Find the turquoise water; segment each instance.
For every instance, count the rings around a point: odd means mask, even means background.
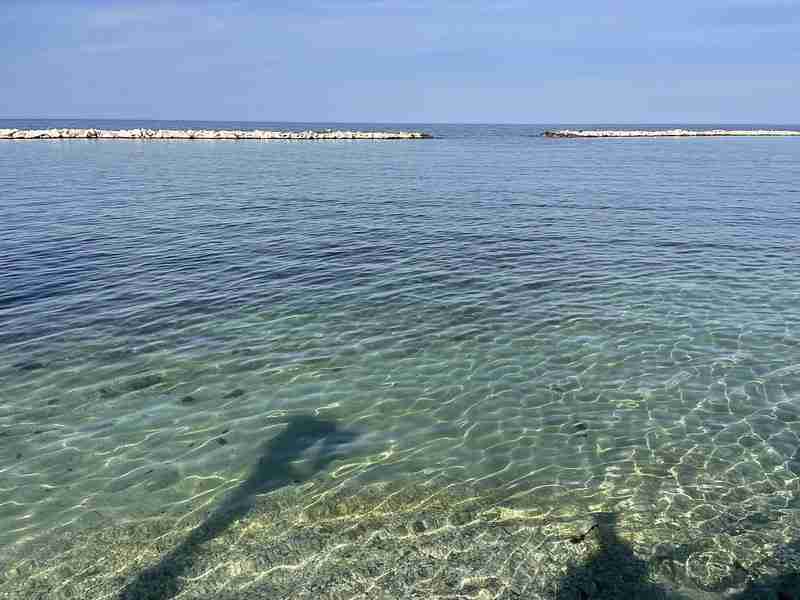
[[[688,557],[686,588],[704,586],[691,567],[713,546],[754,574],[748,558],[771,555],[800,538],[800,247],[800,143],[792,138],[553,140],[537,137],[546,126],[422,126],[437,139],[409,142],[48,141],[0,142],[0,553],[8,557],[38,551],[57,535],[78,536],[112,523],[175,522],[237,500],[303,491],[296,501],[310,507],[326,497],[356,497],[375,488],[425,496],[459,486],[504,508],[542,516],[578,532],[590,514],[621,514],[620,529],[648,537],[651,547],[678,530],[707,549]],[[705,589],[720,595],[745,581],[744,575]]]

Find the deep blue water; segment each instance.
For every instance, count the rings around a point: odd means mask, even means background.
[[[47,531],[90,527],[89,510],[100,507],[118,519],[145,519],[165,510],[180,517],[194,496],[220,494],[245,477],[262,443],[275,437],[294,416],[314,415],[349,433],[337,444],[297,443],[314,494],[386,484],[440,486],[468,484],[529,509],[547,509],[567,521],[595,510],[615,511],[712,540],[731,519],[762,515],[773,545],[800,535],[795,519],[800,491],[800,139],[752,138],[554,140],[538,137],[548,125],[345,125],[350,128],[424,130],[437,137],[419,141],[0,141],[0,541],[10,546],[43,539]],[[90,122],[101,127],[306,129],[320,124]],[[0,127],[88,126],[85,122],[0,121]],[[753,539],[737,537],[728,551],[750,553]]]

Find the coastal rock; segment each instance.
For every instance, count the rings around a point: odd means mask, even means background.
[[[432,138],[430,134],[419,132],[373,132],[333,130],[329,129],[318,131],[309,130],[296,132],[286,131],[239,130],[157,130],[140,128],[115,130],[60,128],[53,128],[45,130],[0,129],[0,139],[110,139],[134,139],[138,140],[167,139],[236,140],[354,140],[406,140]]]
[[[643,137],[713,137],[740,136],[763,137],[794,136],[800,136],[800,131],[788,130],[725,130],[721,129],[705,130],[672,129],[664,130],[565,130],[547,130],[541,135],[552,138],[620,138]]]

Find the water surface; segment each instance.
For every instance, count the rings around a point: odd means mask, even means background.
[[[218,508],[296,489],[298,506],[312,507],[324,499],[400,493],[422,498],[458,487],[475,501],[514,510],[578,532],[592,515],[612,514],[639,551],[674,535],[699,542],[682,560],[686,586],[721,594],[746,580],[770,554],[799,538],[800,410],[800,143],[792,138],[550,140],[537,136],[546,126],[399,126],[350,124],[357,129],[423,129],[438,138],[418,141],[0,141],[0,544],[10,556],[42,547],[54,535],[76,536],[109,524],[180,523],[187,515],[208,514],[219,530]],[[155,127],[255,127],[265,124],[138,123]],[[57,124],[17,121],[2,126],[32,127]],[[108,128],[130,123],[91,123]]]

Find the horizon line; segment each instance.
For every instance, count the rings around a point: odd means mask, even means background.
[[[1,116],[0,121],[50,120],[95,121],[126,121],[141,122],[152,121],[175,122],[243,123],[308,124],[349,124],[372,125],[452,125],[525,126],[578,125],[621,125],[625,126],[646,125],[752,125],[756,124],[772,126],[785,125],[799,125],[800,122],[750,121],[739,120],[733,121],[604,121],[552,121],[528,122],[448,121],[350,121],[330,120],[326,121],[312,120],[306,120],[230,119],[185,119],[126,117],[68,117],[64,116],[54,117],[50,116],[30,117],[9,117]]]

